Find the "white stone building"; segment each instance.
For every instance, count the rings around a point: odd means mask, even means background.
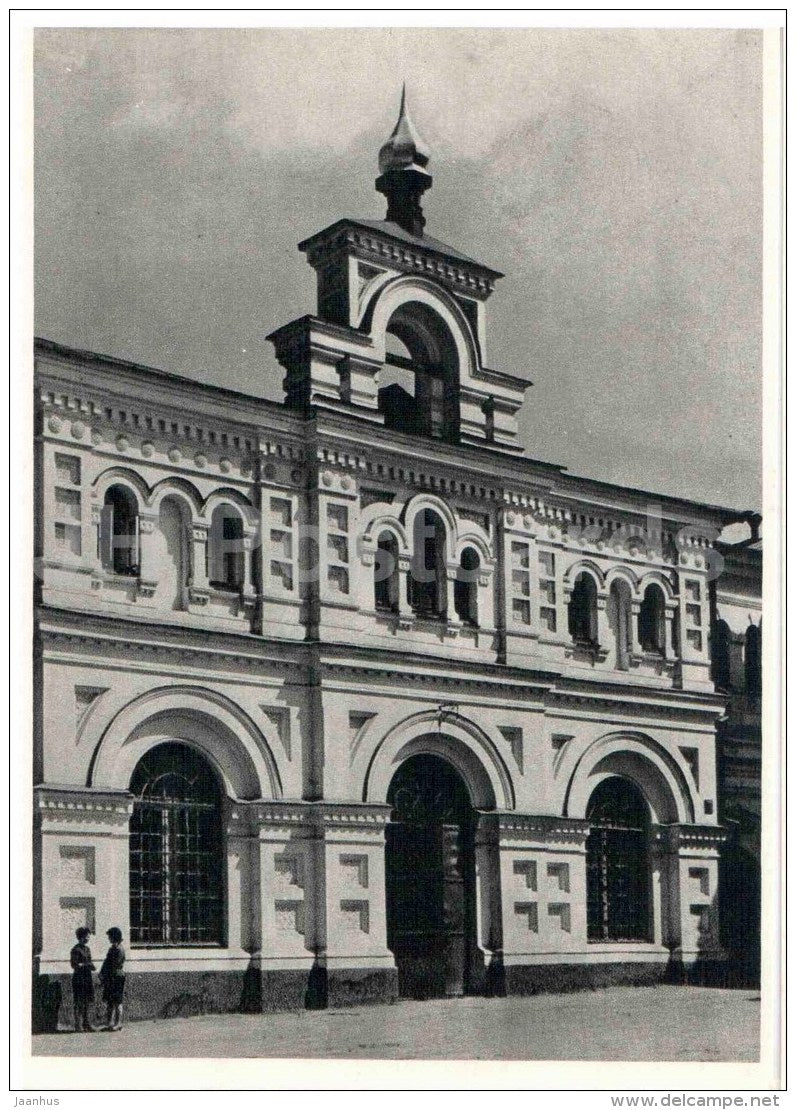
[[[317,309],[270,336],[285,372],[285,404],[274,404],[99,355],[37,341],[37,705],[35,751],[35,995],[43,1023],[69,1010],[68,955],[76,926],[121,927],[128,950],[130,1016],[366,1002],[406,995],[512,992],[664,976],[676,965],[717,958],[718,824],[715,727],[726,700],[714,690],[708,644],[714,540],[736,513],[582,478],[522,455],[515,418],[529,383],[486,365],[486,303],[500,274],[426,235],[420,205],[429,159],[404,111],[381,154],[378,187],[389,203],[387,220],[341,220],[299,245],[317,274]]]

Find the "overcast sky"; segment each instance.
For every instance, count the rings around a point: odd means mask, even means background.
[[[314,276],[295,243],[344,215],[382,219],[385,200],[374,191],[378,150],[395,122],[401,82],[407,80],[412,116],[431,150],[434,187],[425,197],[426,231],[505,273],[488,305],[488,364],[533,379],[520,423],[528,454],[604,480],[745,508],[760,505],[761,286],[761,35],[756,31],[66,30],[39,31],[36,42],[36,331],[43,337],[278,399],[282,374],[263,338],[273,328],[314,309]]]

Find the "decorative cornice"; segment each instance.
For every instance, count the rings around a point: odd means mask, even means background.
[[[589,822],[581,819],[548,815],[537,815],[514,812],[501,812],[497,813],[482,813],[479,817],[479,830],[487,833],[491,828],[499,839],[516,838],[546,842],[563,843],[580,846],[584,844],[590,829]]]
[[[315,268],[327,266],[335,256],[351,254],[405,272],[411,272],[436,279],[456,290],[485,298],[493,292],[496,278],[503,276],[480,264],[450,257],[430,246],[426,248],[416,247],[391,236],[388,231],[362,227],[341,221],[328,229],[299,244],[299,249],[306,253],[309,264]]]
[[[116,826],[125,826],[132,812],[133,796],[127,792],[99,791],[78,787],[38,785],[34,789],[34,819],[37,824],[61,823],[66,822],[80,824],[100,824]]]
[[[229,827],[235,831],[255,835],[259,829],[275,828],[304,829],[307,835],[321,835],[327,829],[357,829],[367,831],[382,831],[390,819],[391,806],[369,803],[309,801],[257,800],[231,802]]]
[[[667,845],[671,851],[708,849],[717,851],[728,838],[727,832],[723,827],[691,824],[677,824],[668,826],[660,826],[655,831],[656,838]]]

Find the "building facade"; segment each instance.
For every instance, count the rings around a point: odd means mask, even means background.
[[[727,697],[726,712],[717,724],[719,817],[727,838],[721,857],[720,878],[721,945],[727,954],[731,982],[753,986],[759,984],[760,972],[761,873],[762,673],[762,543],[759,537],[760,517],[750,515],[751,536],[734,544],[716,544],[722,560],[722,572],[712,585],[712,660],[715,686]]]
[[[597,482],[523,456],[515,420],[529,382],[487,367],[485,306],[501,274],[426,236],[420,198],[431,183],[427,154],[403,106],[394,133],[382,149],[377,187],[389,201],[386,220],[341,220],[299,245],[317,275],[317,309],[270,335],[285,375],[282,405],[41,340],[36,343],[37,633],[36,651],[34,996],[42,1024],[68,1012],[68,954],[76,926],[121,927],[128,946],[130,1016],[329,1005],[462,993],[502,993],[655,978],[720,958],[717,727],[728,699],[716,689],[709,651],[717,536],[737,513]]]

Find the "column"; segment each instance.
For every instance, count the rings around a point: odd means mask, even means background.
[[[458,575],[459,568],[457,563],[448,563],[446,566],[446,619],[449,630],[456,630],[461,626],[461,622],[457,614],[455,606],[455,585]]]
[[[156,559],[154,549],[154,533],[158,523],[158,514],[140,513],[138,518],[139,540],[139,576],[138,591],[140,596],[147,597],[153,597],[157,588],[157,576]]]
[[[412,622],[413,614],[409,599],[409,576],[411,572],[411,554],[398,554],[399,615],[400,623],[404,625]]]
[[[324,938],[319,946],[327,974],[329,1006],[394,1000],[397,995],[397,971],[392,953],[387,949],[386,930],[385,832],[390,813],[390,806],[315,803],[315,815],[320,861],[324,880],[315,887],[324,891]]]
[[[317,883],[313,855],[314,832],[312,822],[312,808],[307,802],[264,802],[248,803],[253,842],[252,851],[252,917],[253,949],[252,966],[259,975],[260,1004],[263,1012],[287,1009],[303,1009],[312,980],[317,954],[320,906],[316,899]]]
[[[642,648],[639,636],[639,619],[641,604],[640,600],[633,599],[631,602],[631,611],[630,618],[631,622],[632,652],[634,658],[639,658],[642,654]]]
[[[191,569],[188,588],[188,594],[189,602],[193,604],[205,605],[209,598],[210,588],[207,570],[207,559],[208,525],[194,523],[189,526],[189,538],[191,545]]]
[[[612,639],[612,632],[609,625],[607,608],[608,594],[604,592],[599,592],[596,599],[597,611],[597,639],[599,647],[605,651],[607,651]]]
[[[503,962],[507,993],[523,993],[553,984],[556,978],[555,963],[567,963],[566,954],[584,953],[587,944],[585,846],[589,828],[588,822],[580,819],[510,813],[496,814],[502,903]]]
[[[242,588],[242,602],[245,608],[251,608],[256,604],[257,594],[253,577],[253,562],[257,539],[257,532],[255,528],[245,528],[243,542],[243,566],[244,574]]]
[[[727,836],[715,826],[689,825],[676,825],[669,828],[669,851],[677,862],[677,883],[679,902],[680,949],[684,964],[714,962],[723,958],[719,937],[718,900],[718,873],[719,849]]]

